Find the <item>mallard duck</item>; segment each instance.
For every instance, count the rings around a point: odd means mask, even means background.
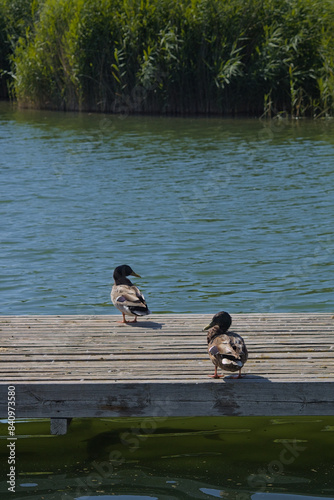
[[[127,277],[128,276],[132,275],[140,278],[141,276],[134,272],[130,266],[126,265],[122,265],[115,268],[113,275],[114,280],[114,284],[111,291],[111,302],[122,312],[123,318],[123,323],[133,322],[137,322],[137,316],[144,316],[150,314],[150,312],[148,308],[144,297],[140,291]],[[136,318],[132,321],[128,321],[125,319],[125,315],[133,316]]]
[[[241,378],[241,370],[248,358],[248,352],[244,341],[242,337],[236,333],[227,331],[232,323],[231,317],[227,312],[223,311],[214,315],[210,324],[205,327],[204,330],[208,330],[207,334],[208,350],[209,356],[215,367],[214,375],[210,376],[213,378],[218,378],[222,377],[217,372],[218,367],[226,371],[234,372],[239,371],[237,378]]]

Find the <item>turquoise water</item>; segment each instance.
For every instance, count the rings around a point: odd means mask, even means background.
[[[216,312],[224,308],[232,313],[332,311],[333,287],[334,122],[236,120],[113,116],[20,111],[0,102],[1,268],[1,314],[116,314],[109,298],[113,268],[125,262],[144,278],[135,281],[142,288],[152,312]],[[1,499],[58,500],[136,500],[161,499],[302,500],[308,498],[334,498],[333,461],[334,418],[315,417],[302,419],[245,419],[239,418],[154,420],[150,419],[74,420],[66,437],[49,436],[49,422],[17,423],[17,493],[8,492],[5,476],[7,470],[6,423],[0,428]]]
[[[16,111],[3,103],[0,108],[1,220],[1,314],[108,314],[116,312],[109,299],[113,268],[127,262],[143,279],[135,281],[142,289],[153,312],[215,312],[223,308],[231,312],[331,311],[333,292],[334,121],[271,121],[137,117]]]

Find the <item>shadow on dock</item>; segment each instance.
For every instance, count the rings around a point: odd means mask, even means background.
[[[224,375],[224,381],[230,380],[234,380],[238,382],[240,382],[244,380],[253,380],[265,382],[269,382],[271,383],[272,381],[266,377],[258,375],[254,375],[253,373],[244,373],[246,374],[242,374],[241,378],[239,379],[235,376],[237,375]]]
[[[137,321],[136,323],[127,323],[127,325],[133,327],[138,328],[136,327],[144,328],[148,328],[156,330],[158,329],[162,329],[162,323],[158,323],[153,321],[140,321],[142,322]]]

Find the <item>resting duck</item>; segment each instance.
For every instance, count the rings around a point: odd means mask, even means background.
[[[241,378],[241,370],[248,358],[248,352],[244,341],[242,337],[236,333],[227,331],[229,328],[232,322],[231,316],[226,312],[222,311],[214,315],[210,324],[203,329],[208,330],[207,337],[209,357],[215,366],[215,371],[211,378],[221,378],[221,375],[216,374],[219,366],[224,371],[239,372],[237,378]]]
[[[150,312],[148,308],[144,297],[139,289],[126,277],[130,275],[138,277],[141,277],[133,271],[131,267],[127,265],[122,265],[115,268],[113,275],[114,280],[114,284],[111,291],[111,302],[122,312],[123,318],[123,323],[133,322],[137,322],[137,316],[144,316],[150,314]],[[133,321],[128,321],[125,319],[125,315],[133,316],[135,317]]]

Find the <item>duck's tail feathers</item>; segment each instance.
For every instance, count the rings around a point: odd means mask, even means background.
[[[136,315],[137,316],[145,316],[151,314],[151,311],[146,307],[147,308],[143,307],[131,306],[129,308],[132,314]]]
[[[240,360],[234,359],[230,359],[223,357],[222,362],[223,365],[233,365],[239,368],[240,370],[243,366],[243,364]]]
[[[209,350],[210,353],[214,356],[220,358],[223,365],[231,365],[240,368],[244,367],[243,366],[243,364],[241,360],[234,356],[233,355],[225,354],[220,353],[217,347],[218,346],[213,345]]]

